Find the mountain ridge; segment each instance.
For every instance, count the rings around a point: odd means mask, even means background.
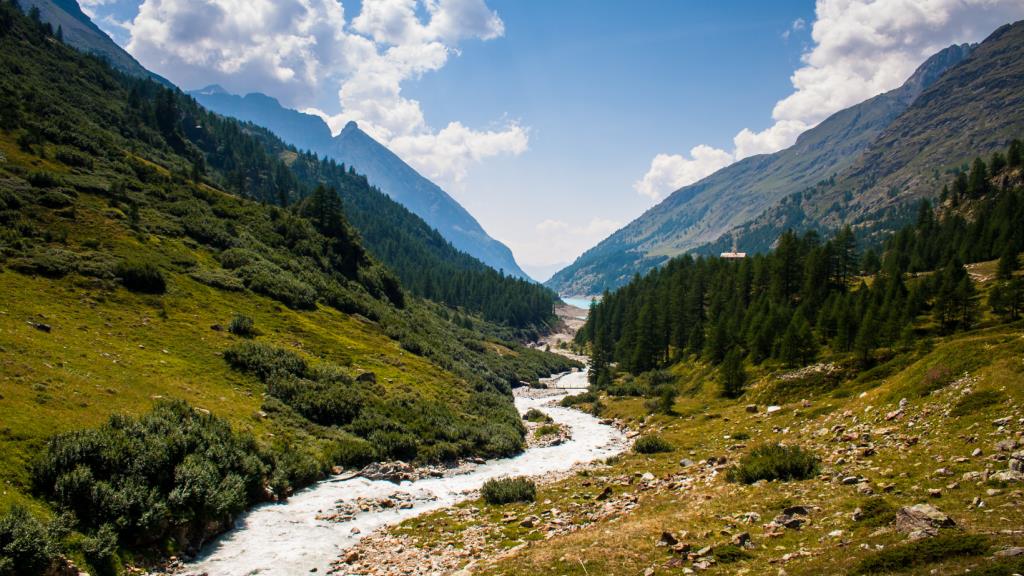
[[[440,187],[421,175],[398,156],[360,129],[356,123],[350,123],[335,137],[321,117],[283,107],[275,98],[256,92],[242,96],[231,94],[219,86],[213,85],[188,93],[208,108],[219,113],[266,127],[288,143],[354,167],[359,172],[367,176],[371,184],[409,209],[436,229],[458,249],[507,274],[525,279],[530,278],[518,265],[510,249],[490,236],[470,213]]]
[[[106,61],[113,67],[132,76],[143,78],[150,78],[166,86],[174,86],[171,82],[145,68],[132,56],[115,42],[86,15],[76,0],[20,0],[22,8],[28,13],[33,7],[38,9],[42,21],[51,24],[55,30],[61,29],[64,41],[71,46],[81,51],[98,57]]]
[[[693,184],[684,186],[582,255],[571,265],[556,274],[545,284],[563,294],[593,295],[622,285],[637,273],[643,273],[663,263],[668,258],[719,240],[724,233],[756,218],[773,204],[788,195],[828,178],[849,166],[877,135],[948,69],[968,56],[974,46],[962,44],[948,47],[929,58],[899,87],[833,114],[816,126],[800,135],[792,146],[779,152],[745,158]]]

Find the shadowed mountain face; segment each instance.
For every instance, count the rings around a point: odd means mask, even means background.
[[[191,93],[202,105],[215,112],[266,127],[290,144],[346,164],[367,177],[370,183],[420,217],[437,230],[458,249],[507,274],[522,278],[529,278],[518,266],[510,249],[487,234],[473,216],[441,188],[417,172],[400,158],[360,129],[355,123],[350,123],[334,138],[322,118],[283,107],[276,99],[257,93],[240,96],[229,94],[218,86],[211,86]]]
[[[39,9],[41,21],[50,23],[55,31],[60,29],[67,44],[83,52],[97,56],[106,61],[114,68],[133,76],[143,78],[151,78],[170,87],[170,82],[145,68],[106,34],[84,13],[76,0],[20,0],[21,7],[27,12],[34,7]]]
[[[752,220],[781,199],[830,178],[851,166],[859,156],[920,94],[946,71],[971,54],[971,45],[948,47],[927,60],[901,87],[836,113],[800,136],[793,146],[777,153],[746,158],[672,194],[659,204],[584,254],[570,266],[554,275],[546,284],[562,294],[590,295],[623,285],[637,273],[644,273],[669,258],[714,241],[730,230]]]

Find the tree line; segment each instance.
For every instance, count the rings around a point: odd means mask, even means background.
[[[847,226],[825,241],[815,230],[799,234],[791,230],[783,233],[772,251],[740,260],[685,255],[611,293],[606,292],[577,336],[577,343],[590,345],[592,356],[591,383],[604,388],[612,382],[612,364],[629,373],[640,374],[691,357],[727,367],[732,374],[743,360],[756,364],[771,360],[793,367],[813,363],[823,350],[852,355],[868,364],[878,349],[909,345],[927,332],[944,333],[968,329],[978,321],[983,307],[977,287],[964,264],[999,259],[997,281],[990,291],[987,304],[993,315],[1004,320],[1018,319],[1024,295],[1024,280],[1014,275],[1024,243],[1024,190],[1021,186],[1021,141],[1013,140],[1005,153],[995,153],[988,162],[978,157],[967,170],[958,171],[952,183],[943,190],[937,210],[926,200],[920,203],[916,221],[893,233],[880,251],[871,248],[859,252],[856,234]]]

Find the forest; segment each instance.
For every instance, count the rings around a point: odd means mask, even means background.
[[[850,356],[869,366],[879,351],[913,346],[919,338],[932,334],[945,334],[974,327],[985,315],[994,320],[1016,321],[1024,301],[1024,280],[1012,276],[1024,247],[1024,190],[1021,186],[1022,141],[1013,139],[1005,152],[996,152],[988,161],[977,157],[969,167],[959,171],[939,195],[937,208],[925,199],[918,204],[916,221],[891,234],[881,250],[859,250],[857,234],[847,226],[826,241],[816,232],[784,232],[772,251],[743,259],[682,256],[613,292],[604,294],[576,341],[591,347],[593,366],[590,379],[599,389],[610,386],[614,367],[636,375],[689,358],[707,361],[735,374],[746,360],[754,366],[769,361],[792,367],[807,366],[824,353]],[[983,302],[965,265],[998,259],[997,282]],[[742,376],[724,391],[732,397],[742,393]]]

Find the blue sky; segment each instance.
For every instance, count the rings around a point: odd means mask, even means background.
[[[457,198],[493,236],[509,245],[524,269],[541,280],[678,188],[742,157],[785,148],[802,132],[836,111],[900,84],[924,58],[952,42],[979,41],[999,24],[1024,17],[1024,4],[1016,0],[738,0],[726,2],[586,0],[83,0],[99,24],[148,67],[190,90],[215,81],[235,92],[263,91],[294,107],[320,112],[336,130],[352,119]]]

